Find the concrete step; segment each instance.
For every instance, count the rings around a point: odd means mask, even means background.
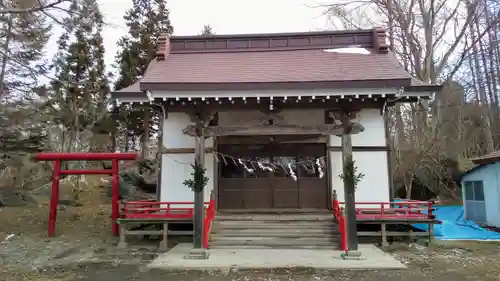
[[[217,214],[215,217],[216,220],[225,221],[333,221],[333,214],[288,214],[284,215],[280,214]]]
[[[337,231],[330,229],[291,229],[287,230],[279,229],[264,229],[266,230],[258,229],[217,229],[211,231],[211,237],[219,237],[223,236],[232,237],[299,237],[338,237],[339,235]]]
[[[209,243],[212,247],[219,246],[261,246],[272,247],[277,246],[286,247],[305,246],[309,246],[313,247],[322,246],[336,247],[338,244],[338,240],[331,237],[309,237],[305,238],[275,237],[219,237],[216,239],[212,239]]]
[[[339,250],[339,246],[335,245],[316,245],[312,246],[288,245],[275,245],[271,246],[257,245],[217,245],[209,244],[209,248],[216,249],[229,249],[233,250],[240,249],[309,249],[334,250]]]
[[[223,247],[232,248],[287,248],[294,249],[298,248],[323,249],[338,249],[339,241],[338,227],[330,213],[325,212],[321,213],[295,213],[281,214],[273,213],[268,214],[258,213],[234,213],[216,214],[212,227],[209,245],[213,248],[219,248]]]
[[[255,231],[259,233],[262,232],[305,232],[312,231],[328,233],[338,233],[338,228],[333,226],[313,227],[262,227],[240,226],[222,226],[212,225],[211,232],[237,231],[239,232],[248,231],[252,232]]]
[[[302,232],[313,231],[329,233],[338,233],[338,227],[308,227],[310,228],[302,227],[289,228],[273,227],[253,227],[245,226],[230,227],[224,226],[224,227],[212,225],[211,232],[236,231],[242,232],[243,231],[269,232],[273,231],[280,232]]]
[[[235,227],[239,228],[243,227],[252,228],[308,228],[325,227],[336,228],[337,224],[332,221],[312,221],[314,222],[306,221],[296,222],[285,221],[281,222],[261,221],[227,221],[215,220],[213,223],[214,226],[227,227]]]
[[[260,229],[248,228],[244,229],[220,228],[212,228],[211,233],[215,234],[218,233],[222,233],[229,236],[241,235],[254,236],[261,236],[263,235],[270,236],[274,235],[279,236],[288,234],[293,235],[305,235],[309,234],[322,235],[326,235],[326,236],[339,233],[335,229],[329,228],[313,228],[305,229],[307,228],[288,229],[272,228]]]

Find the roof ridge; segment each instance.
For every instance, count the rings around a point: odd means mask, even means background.
[[[389,48],[385,29],[378,27],[372,29],[313,32],[285,33],[255,34],[229,35],[193,36],[170,36],[166,34],[161,36],[162,40],[159,40],[160,60],[164,58],[162,51],[168,49],[170,53],[189,52],[223,52],[244,50],[277,49],[288,49],[293,50],[304,49],[316,49],[342,47],[356,46],[368,48],[372,48],[379,53],[387,53]]]
[[[312,51],[321,51],[334,49],[355,48],[363,48],[372,51],[375,49],[368,47],[351,46],[349,47],[337,47],[327,46],[329,47],[301,48],[296,48],[292,49],[288,48],[258,49],[240,49],[218,50],[207,50],[181,51],[171,52],[172,55],[182,55],[193,54],[212,53],[217,54],[238,53],[260,53],[283,52],[289,52]],[[374,51],[373,54],[377,54]],[[334,51],[330,53],[335,53]]]
[[[293,32],[282,32],[260,33],[242,33],[224,34],[202,35],[188,35],[170,36],[172,41],[179,40],[187,40],[191,39],[195,40],[206,39],[212,39],[229,38],[233,39],[242,38],[255,38],[280,37],[301,36],[305,36],[338,35],[357,34],[366,33],[371,34],[373,31],[373,29],[350,29],[348,30],[327,30],[315,31]]]

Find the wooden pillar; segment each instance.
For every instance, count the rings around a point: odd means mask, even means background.
[[[204,188],[200,190],[196,189],[194,191],[194,224],[193,247],[189,254],[184,258],[191,259],[207,259],[209,256],[208,252],[203,246],[203,236],[204,206]],[[203,118],[200,116],[196,116],[195,123],[196,121],[195,130],[195,167],[205,168],[204,162],[205,146],[204,127]]]
[[[164,147],[164,125],[167,120],[168,116],[167,107],[165,103],[157,105],[158,112],[160,117],[159,125],[158,140],[158,150],[156,158],[157,158],[158,164],[157,182],[156,195],[157,201],[161,202],[162,184],[162,171]]]
[[[355,195],[355,187],[350,185],[349,181],[344,180],[344,197],[346,211],[348,240],[348,247],[349,251],[357,251],[358,249],[357,224],[356,223]],[[352,141],[351,134],[347,133],[347,134],[342,135],[341,139],[342,147],[342,151],[343,167],[345,167],[352,162]],[[344,178],[348,177],[345,170],[344,173]]]
[[[194,190],[194,213],[195,211],[194,220],[194,231],[193,248],[198,249],[203,248],[203,227],[204,205],[204,190]],[[204,143],[203,128],[201,122],[201,120],[197,120],[196,126],[195,149],[195,166],[199,167],[204,169]]]
[[[387,152],[387,165],[388,173],[389,195],[389,201],[393,203],[395,196],[395,192],[393,178],[392,153],[391,144],[391,140],[389,124],[389,118],[387,110],[386,110],[381,113],[383,114],[384,126],[386,140]]]
[[[354,180],[345,180],[356,176],[353,171],[349,171],[344,167],[352,166],[353,157],[352,154],[352,135],[353,124],[351,120],[354,116],[348,112],[343,112],[341,115],[342,124],[344,128],[344,132],[341,136],[341,144],[343,164],[344,189],[347,232],[347,240],[348,250],[343,255],[344,258],[349,259],[358,259],[362,256],[358,249],[357,221],[356,217],[355,194],[355,187]]]

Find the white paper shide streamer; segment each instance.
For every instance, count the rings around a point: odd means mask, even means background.
[[[252,173],[254,172],[254,169],[249,168],[243,161],[242,159],[238,159],[239,164],[241,164],[247,172]]]
[[[214,157],[218,163],[220,159],[225,165],[229,165],[227,159],[231,159],[234,164],[238,166],[240,165],[249,173],[255,173],[257,169],[264,171],[272,172],[276,170],[276,166],[272,164],[264,162],[258,161],[254,161],[240,158],[220,153],[213,151]],[[323,178],[325,175],[323,164],[324,166],[324,157],[303,161],[297,162],[292,165],[292,161],[287,164],[280,164],[281,168],[286,173],[296,182],[298,178],[293,166],[298,167],[300,165],[310,167],[306,169],[310,173],[316,171],[319,178]]]
[[[290,163],[288,163],[288,167],[290,176],[296,181],[297,181],[297,177],[293,169],[292,168],[292,164]]]
[[[318,159],[320,158],[316,159],[316,163],[318,171],[319,177],[319,178],[323,178],[324,177],[324,173],[322,167],[320,159]]]
[[[267,171],[271,172],[274,170],[270,167],[266,166],[261,162],[259,162],[257,163],[259,168],[264,171]]]

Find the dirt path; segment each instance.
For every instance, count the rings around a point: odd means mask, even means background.
[[[471,280],[500,280],[500,263],[496,262],[500,251],[500,247],[495,244],[467,244],[428,248],[416,244],[409,247],[401,246],[388,249],[394,256],[408,266],[407,270],[361,271],[333,271],[302,269],[276,270],[240,270],[218,271],[173,271],[151,270],[146,266],[156,257],[156,244],[146,243],[119,251],[112,244],[107,246],[99,243],[88,243],[88,241],[75,241],[69,244],[65,235],[57,239],[37,241],[27,237],[21,237],[0,243],[0,259],[2,280],[26,280],[39,281],[44,280],[107,281],[112,280],[147,281],[184,281],[207,280],[211,281],[256,280],[296,280],[302,281],[318,280],[385,281],[399,280],[411,281],[434,280],[446,281]]]

